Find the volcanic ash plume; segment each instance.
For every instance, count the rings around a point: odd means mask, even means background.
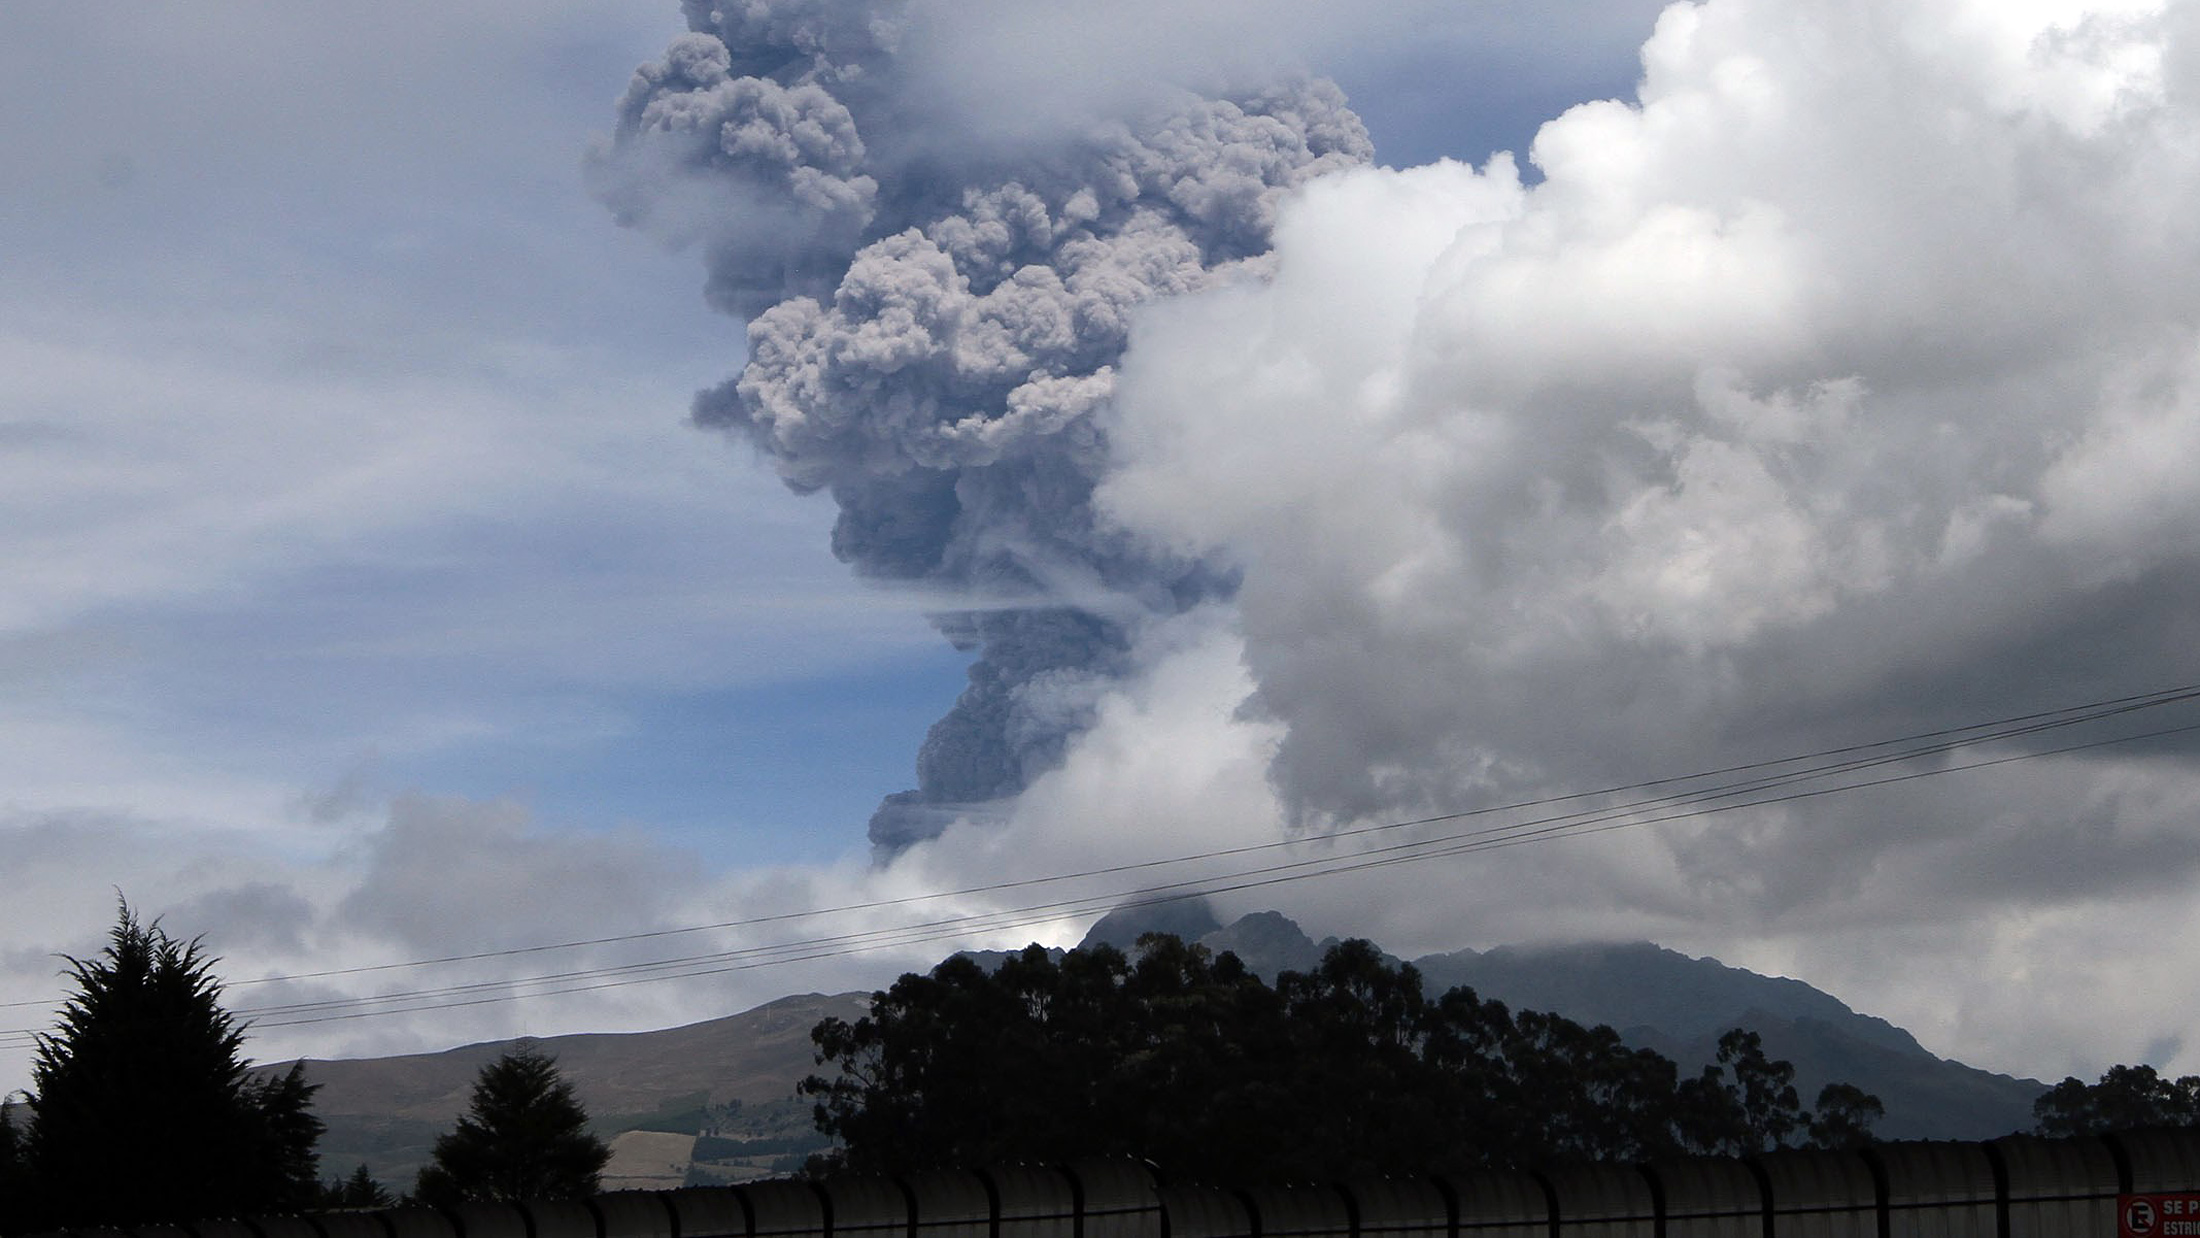
[[[1303,79],[1221,97],[1151,91],[1111,119],[987,116],[907,49],[935,37],[923,8],[896,3],[753,0],[716,7],[686,0],[690,31],[638,74],[619,105],[615,138],[591,163],[598,192],[623,222],[705,250],[712,304],[749,320],[748,363],[734,379],[697,397],[695,419],[753,442],[796,492],[829,491],[840,508],[832,549],[864,575],[968,599],[968,608],[935,620],[956,646],[978,652],[967,689],[922,746],[916,790],[889,797],[870,822],[872,842],[887,853],[939,833],[963,807],[1010,796],[1057,761],[1143,624],[1230,591],[1228,575],[1112,533],[1095,522],[1091,495],[1111,455],[1102,421],[1137,304],[1260,275],[1282,194],[1311,177],[1370,160],[1366,130],[1330,82]]]

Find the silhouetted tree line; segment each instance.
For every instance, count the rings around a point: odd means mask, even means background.
[[[2184,1076],[2173,1081],[2160,1078],[2152,1066],[2114,1065],[2095,1084],[2089,1085],[2069,1076],[2035,1101],[2036,1133],[2047,1136],[2089,1135],[2146,1128],[2200,1126],[2200,1076]]]
[[[1829,1085],[1809,1110],[1798,1102],[1791,1064],[1767,1059],[1756,1034],[1735,1029],[1720,1039],[1717,1064],[1685,1079],[1671,1059],[1550,1013],[1511,1010],[1461,987],[1431,998],[1413,966],[1388,964],[1366,940],[1333,946],[1315,969],[1264,982],[1236,958],[1165,936],[1145,937],[1132,957],[1108,946],[1072,951],[1058,959],[1033,946],[991,970],[960,956],[875,996],[869,1017],[825,1020],[813,1032],[820,1065],[833,1071],[804,1081],[819,1127],[844,1146],[815,1167],[901,1172],[929,1167],[1118,1154],[1147,1157],[1171,1174],[1233,1182],[1317,1180],[1477,1166],[1537,1167],[1604,1159],[1635,1160],[1680,1153],[1735,1154],[1796,1144],[1843,1145],[1865,1141],[1882,1104],[1851,1085]]]
[[[885,1171],[1106,1154],[1147,1156],[1174,1173],[1237,1182],[1345,1177],[1480,1165],[1515,1166],[1864,1142],[1880,1102],[1847,1083],[1823,1088],[1812,1111],[1799,1105],[1789,1063],[1767,1059],[1756,1034],[1736,1029],[1720,1039],[1717,1064],[1687,1079],[1669,1059],[1552,1014],[1510,1011],[1461,987],[1431,999],[1412,966],[1391,966],[1364,940],[1333,947],[1315,970],[1264,983],[1237,959],[1166,937],[1145,938],[1134,959],[1106,946],[1054,958],[1035,946],[991,972],[960,956],[875,996],[870,1017],[817,1026],[818,1061],[839,1073],[805,1080],[819,1128],[843,1143],[832,1164]],[[28,1101],[0,1106],[0,1235],[397,1203],[363,1166],[341,1182],[317,1180],[318,1122],[302,1067],[256,1074],[242,1058],[242,1027],[220,1006],[221,987],[202,948],[137,920],[125,904],[100,956],[67,961],[76,992],[37,1051]],[[483,1067],[458,1128],[441,1138],[412,1198],[429,1203],[591,1195],[607,1153],[551,1059],[523,1047]],[[2053,1136],[2200,1123],[2200,1075],[2165,1081],[2150,1067],[2115,1066],[2092,1086],[2068,1077],[2035,1103],[2038,1133]]]
[[[105,948],[94,959],[67,958],[74,989],[52,1033],[40,1037],[32,1068],[32,1091],[23,1105],[0,1104],[0,1235],[390,1205],[393,1196],[361,1166],[343,1181],[320,1182],[316,1144],[324,1126],[313,1114],[302,1063],[277,1073],[255,1072],[242,1054],[244,1028],[220,1005],[221,985],[199,940],[177,941],[156,924],[142,924],[124,903]],[[522,1049],[484,1067],[468,1116],[436,1145],[436,1162],[421,1174],[419,1195],[434,1204],[489,1198],[556,1198],[593,1194],[607,1152],[586,1130],[586,1117],[548,1058]]]

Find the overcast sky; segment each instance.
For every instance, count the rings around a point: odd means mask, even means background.
[[[1867,0],[1437,4],[1087,4],[786,4],[906,19],[891,80],[932,127],[894,136],[937,169],[1051,152],[1176,90],[1253,90],[1302,70],[1334,78],[1372,137],[1374,157],[1271,194],[1275,255],[1138,305],[1089,421],[1103,437],[1087,519],[1109,539],[1236,584],[1127,626],[1118,658],[1076,681],[1074,723],[1019,796],[939,813],[945,834],[884,862],[865,835],[880,798],[915,785],[918,746],[961,691],[968,663],[926,615],[999,600],[859,579],[832,554],[835,501],[781,485],[802,460],[690,422],[690,400],[742,371],[745,325],[703,295],[729,259],[619,222],[583,173],[633,75],[687,30],[677,0],[282,5],[241,0],[111,7],[14,0],[0,14],[0,993],[0,1028],[42,1027],[62,953],[96,950],[119,891],[180,935],[204,934],[233,982],[675,929],[1254,844],[1832,747],[2200,680],[2200,225],[2200,21],[2193,4]],[[2050,1079],[2141,1059],[2184,1073],[2200,933],[2200,763],[2172,739],[1739,814],[1229,895],[1407,953],[1537,939],[1639,937],[1815,984],[1974,1065]],[[958,944],[1070,943],[1093,917],[1067,914],[989,935],[540,999],[261,1029],[264,1057],[420,1050],[494,1036],[668,1026],[797,991],[871,987]],[[233,989],[235,1005],[389,992],[724,950],[1132,887],[1131,876],[732,930]],[[899,193],[879,131],[843,180]],[[0,1037],[0,1090],[25,1080],[22,1038]],[[690,238],[733,230],[706,195]]]

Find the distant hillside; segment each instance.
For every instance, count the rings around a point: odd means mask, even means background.
[[[813,1143],[807,1105],[794,1098],[794,1084],[815,1069],[810,1029],[829,1014],[853,1019],[868,1011],[868,994],[789,996],[737,1015],[667,1030],[640,1033],[571,1035],[531,1040],[556,1058],[598,1131],[606,1138],[631,1129],[716,1136],[770,1149],[757,1159],[776,1159]],[[376,1177],[395,1189],[408,1189],[417,1168],[428,1161],[435,1136],[449,1130],[465,1107],[478,1069],[522,1041],[510,1040],[471,1045],[438,1053],[360,1060],[308,1061],[308,1080],[320,1085],[313,1106],[328,1128],[320,1144],[323,1177],[341,1176],[363,1162]]]
[[[1934,1056],[1905,1031],[1798,980],[1765,976],[1641,942],[1465,950],[1413,959],[1432,993],[1463,985],[1515,1009],[1551,1010],[1583,1024],[1613,1026],[1632,1044],[1657,1050],[1692,1074],[1715,1058],[1717,1036],[1736,1026],[1759,1032],[1768,1053],[1796,1065],[1798,1091],[1807,1105],[1827,1082],[1848,1081],[1880,1097],[1888,1109],[1876,1132],[1885,1138],[1985,1139],[2032,1127],[2031,1104],[2049,1085],[1987,1072]],[[1265,978],[1314,966],[1333,939],[1315,942],[1294,922],[1277,912],[1258,912],[1204,932],[1197,939],[1212,950],[1231,950]],[[1210,909],[1185,903],[1119,909],[1093,927],[1083,944],[1105,941],[1126,948],[1143,932],[1215,923]]]
[[[1987,1072],[1919,1050],[1905,1053],[1853,1037],[1844,1027],[1816,1019],[1789,1020],[1759,1012],[1744,1012],[1734,1023],[1760,1033],[1769,1054],[1795,1064],[1797,1091],[1807,1105],[1827,1082],[1849,1081],[1882,1098],[1888,1116],[1876,1127],[1876,1134],[1889,1139],[1983,1139],[2033,1128],[2032,1102],[2048,1088],[2044,1083]],[[1679,1040],[1639,1025],[1622,1032],[1630,1042],[1651,1048],[1693,1069],[1714,1059],[1716,1036]]]
[[[1692,1071],[1714,1059],[1718,1035],[1735,1026],[1759,1032],[1770,1055],[1796,1064],[1798,1091],[1807,1105],[1827,1082],[1849,1081],[1882,1098],[1888,1111],[1876,1132],[1885,1138],[1985,1139],[2032,1127],[2032,1103],[2049,1085],[1988,1072],[1937,1057],[1923,1048],[1911,1034],[1883,1019],[1856,1012],[1840,1000],[1798,980],[1760,975],[1640,942],[1457,952],[1415,960],[1433,989],[1465,985],[1516,1008],[1548,1009],[1584,1023],[1613,1025],[1632,1043],[1655,1049]]]
[[[1432,984],[1445,988],[1465,984],[1519,1006],[1563,1011],[1580,1021],[1624,1027],[1643,1024],[1679,1038],[1718,1037],[1741,1013],[1754,1012],[1782,1019],[1816,1019],[1838,1026],[1848,1035],[1899,1053],[1926,1052],[1910,1034],[1882,1019],[1859,1014],[1838,999],[1796,979],[1763,976],[1707,958],[1693,958],[1646,942],[1529,948],[1501,947],[1482,953],[1466,950],[1414,960]]]
[[[1552,1010],[1582,1023],[1612,1025],[1632,1044],[1657,1050],[1692,1074],[1714,1058],[1716,1037],[1736,1025],[1760,1032],[1769,1055],[1793,1062],[1806,1104],[1827,1081],[1849,1081],[1882,1098],[1888,1111],[1877,1132],[1884,1138],[1984,1139],[2032,1126],[2031,1104],[2047,1085],[1982,1071],[1931,1055],[1910,1034],[1797,980],[1765,976],[1643,943],[1461,950],[1414,960],[1434,992],[1463,984],[1514,1009]],[[664,1148],[689,1147],[688,1181],[734,1180],[785,1169],[821,1143],[793,1086],[815,1068],[809,1030],[829,1014],[852,1019],[868,1012],[868,994],[789,996],[742,1014],[659,1032],[554,1037],[534,1042],[556,1056],[604,1138],[635,1130],[697,1137],[690,1142],[627,1140],[653,1182],[677,1171]],[[307,1063],[319,1113],[329,1128],[322,1142],[323,1176],[340,1176],[362,1162],[386,1184],[402,1190],[464,1107],[478,1068],[518,1042],[505,1041],[407,1057]],[[1202,904],[1121,909],[1096,924],[1083,942],[1131,946],[1144,931],[1192,932],[1209,949],[1233,951],[1263,977],[1314,966],[1330,941],[1316,942],[1286,916],[1262,911],[1222,926]],[[992,967],[1007,955],[989,950],[970,956]]]

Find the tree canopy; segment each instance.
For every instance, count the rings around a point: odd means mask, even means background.
[[[29,1189],[26,1169],[22,1162],[21,1138],[16,1126],[16,1107],[9,1098],[0,1098],[0,1233],[8,1233],[15,1229],[19,1219],[15,1212],[27,1197]]]
[[[2086,1084],[2075,1077],[2067,1077],[2034,1102],[2037,1133],[2048,1136],[2088,1135],[2111,1131],[2155,1127],[2200,1125],[2200,1076],[2186,1076],[2174,1080],[2162,1079],[2152,1066],[2116,1065],[2107,1070],[2096,1084]]]
[[[419,1172],[414,1195],[423,1202],[443,1207],[469,1201],[517,1201],[584,1197],[595,1193],[610,1150],[588,1130],[588,1117],[551,1057],[529,1047],[503,1054],[479,1071],[468,1110],[453,1131],[436,1139],[432,1163]]]
[[[1033,946],[990,970],[960,955],[875,995],[867,1018],[825,1020],[812,1032],[822,1068],[803,1083],[820,1130],[839,1139],[847,1168],[895,1172],[945,1165],[1118,1154],[1148,1157],[1171,1173],[1241,1182],[1348,1177],[1482,1165],[1526,1167],[1693,1152],[1753,1151],[1811,1139],[1844,1143],[1866,1133],[1879,1102],[1853,1088],[1822,1094],[1819,1116],[1799,1106],[1789,1064],[1767,1060],[1756,1035],[1736,1030],[1721,1040],[1719,1062],[1685,1082],[1670,1059],[1549,1013],[1510,1010],[1463,987],[1432,997],[1411,965],[1391,965],[1365,940],[1337,944],[1309,973],[1284,972],[1271,987],[1235,958],[1165,936],[1145,937],[1133,957],[1105,946],[1055,956]]]
[[[0,1228],[141,1224],[280,1211],[310,1204],[317,1194],[315,1143],[321,1131],[301,1065],[257,1079],[242,1055],[243,1029],[220,1004],[221,986],[199,941],[178,942],[156,924],[143,924],[124,903],[106,947],[93,959],[67,959],[75,992],[65,1003],[54,1032],[40,1037],[33,1065],[27,1129],[22,1132],[16,1216],[0,1218]],[[159,1154],[133,1158],[130,1173],[116,1173],[117,1157],[149,1147]]]
[[[319,1204],[323,1209],[369,1209],[390,1207],[396,1202],[395,1198],[371,1173],[367,1165],[361,1162],[350,1176],[340,1181],[323,1183]]]

